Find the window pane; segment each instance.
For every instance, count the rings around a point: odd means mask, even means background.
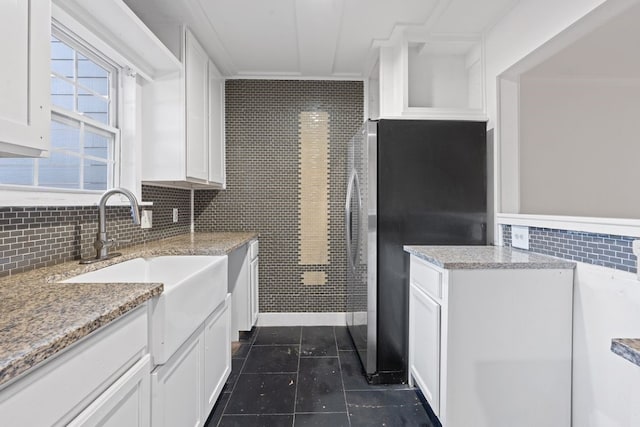
[[[67,110],[74,111],[74,89],[73,85],[59,78],[51,76],[51,101],[53,105],[63,108]]]
[[[109,165],[107,163],[94,160],[85,160],[84,165],[84,189],[89,190],[107,190],[108,170]]]
[[[78,77],[78,83],[84,87],[106,97],[109,91],[109,79],[101,77]]]
[[[67,78],[72,79],[74,78],[74,64],[73,60],[63,59],[52,59],[51,62],[52,71]]]
[[[0,183],[4,184],[23,185],[33,185],[34,171],[34,159],[26,158],[0,158]]]
[[[108,160],[109,158],[109,147],[112,146],[113,135],[107,136],[93,131],[87,127],[85,129],[85,139],[84,143],[85,151],[85,155],[89,156],[98,157]]]
[[[74,50],[70,47],[53,36],[51,39],[51,59],[61,59],[74,60]]]
[[[66,123],[62,123],[53,119],[51,122],[51,145],[52,149],[62,149],[70,151],[79,152],[80,150],[80,133],[78,125],[71,125]]]
[[[49,158],[39,160],[39,185],[43,186],[73,189],[78,189],[80,184],[80,158],[63,153],[57,152],[52,152]]]
[[[109,72],[99,65],[82,55],[78,53],[78,77],[93,77],[106,78],[109,76]]]
[[[83,90],[79,90],[77,111],[102,123],[108,124],[108,112],[109,106],[108,102],[105,98],[93,95]]]

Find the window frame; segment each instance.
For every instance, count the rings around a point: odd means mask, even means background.
[[[51,35],[84,55],[88,54],[89,59],[106,68],[113,73],[109,83],[112,94],[109,105],[110,120],[108,125],[78,113],[51,105],[51,117],[67,118],[80,123],[84,122],[102,131],[114,134],[113,148],[109,165],[111,181],[107,183],[107,188],[121,186],[123,149],[121,125],[125,122],[123,101],[126,97],[124,79],[133,76],[135,81],[135,74],[120,54],[96,37],[94,33],[65,14],[56,17],[55,11],[51,20]],[[80,206],[95,205],[104,190],[74,189],[28,185],[0,184],[0,198],[3,206]],[[140,193],[140,180],[135,183],[134,193]],[[134,150],[133,144],[127,144],[129,152]],[[128,91],[132,91],[131,84],[127,84]],[[116,199],[111,204],[120,204]]]

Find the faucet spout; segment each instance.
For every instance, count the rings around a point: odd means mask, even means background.
[[[131,215],[134,225],[140,225],[140,211],[138,202],[134,194],[130,191],[124,188],[113,188],[104,192],[100,198],[98,204],[99,217],[98,218],[98,231],[94,245],[96,252],[96,257],[91,259],[83,260],[80,262],[84,264],[106,259],[119,255],[120,254],[109,254],[108,249],[114,242],[107,238],[106,223],[106,205],[109,198],[115,194],[121,194],[128,198],[131,208]]]

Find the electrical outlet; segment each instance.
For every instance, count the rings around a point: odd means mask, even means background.
[[[512,228],[512,247],[528,250],[529,248],[529,227],[523,226],[515,226],[515,224]]]
[[[173,223],[177,223],[179,218],[178,215],[178,208],[173,208]]]
[[[141,215],[141,224],[140,224],[142,229],[148,229],[152,228],[152,211],[150,210],[142,210]]]

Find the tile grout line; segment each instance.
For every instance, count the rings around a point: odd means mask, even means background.
[[[349,427],[351,427],[351,421],[346,394],[342,366],[340,359],[340,351],[338,347],[337,339],[337,335],[335,329],[336,328],[334,325],[333,330],[334,340],[336,347],[338,363],[340,371],[340,377],[343,389],[343,393],[345,404],[345,408]]]
[[[302,338],[304,326],[301,326],[300,329],[299,346],[299,350],[298,365],[296,373],[296,389],[294,395],[294,404],[292,422],[292,427],[295,427],[296,414],[297,398],[299,383],[300,362],[301,358],[302,350]]]
[[[232,394],[235,389],[240,378],[240,376],[248,359],[250,353],[253,347],[253,343],[259,332],[259,327],[256,327],[256,333],[249,345],[249,349],[243,361],[239,372],[235,382],[230,392],[229,393],[229,397],[223,409],[219,420],[215,427],[219,427],[226,412],[226,410],[231,400]],[[233,362],[233,356],[232,358],[232,364]]]

